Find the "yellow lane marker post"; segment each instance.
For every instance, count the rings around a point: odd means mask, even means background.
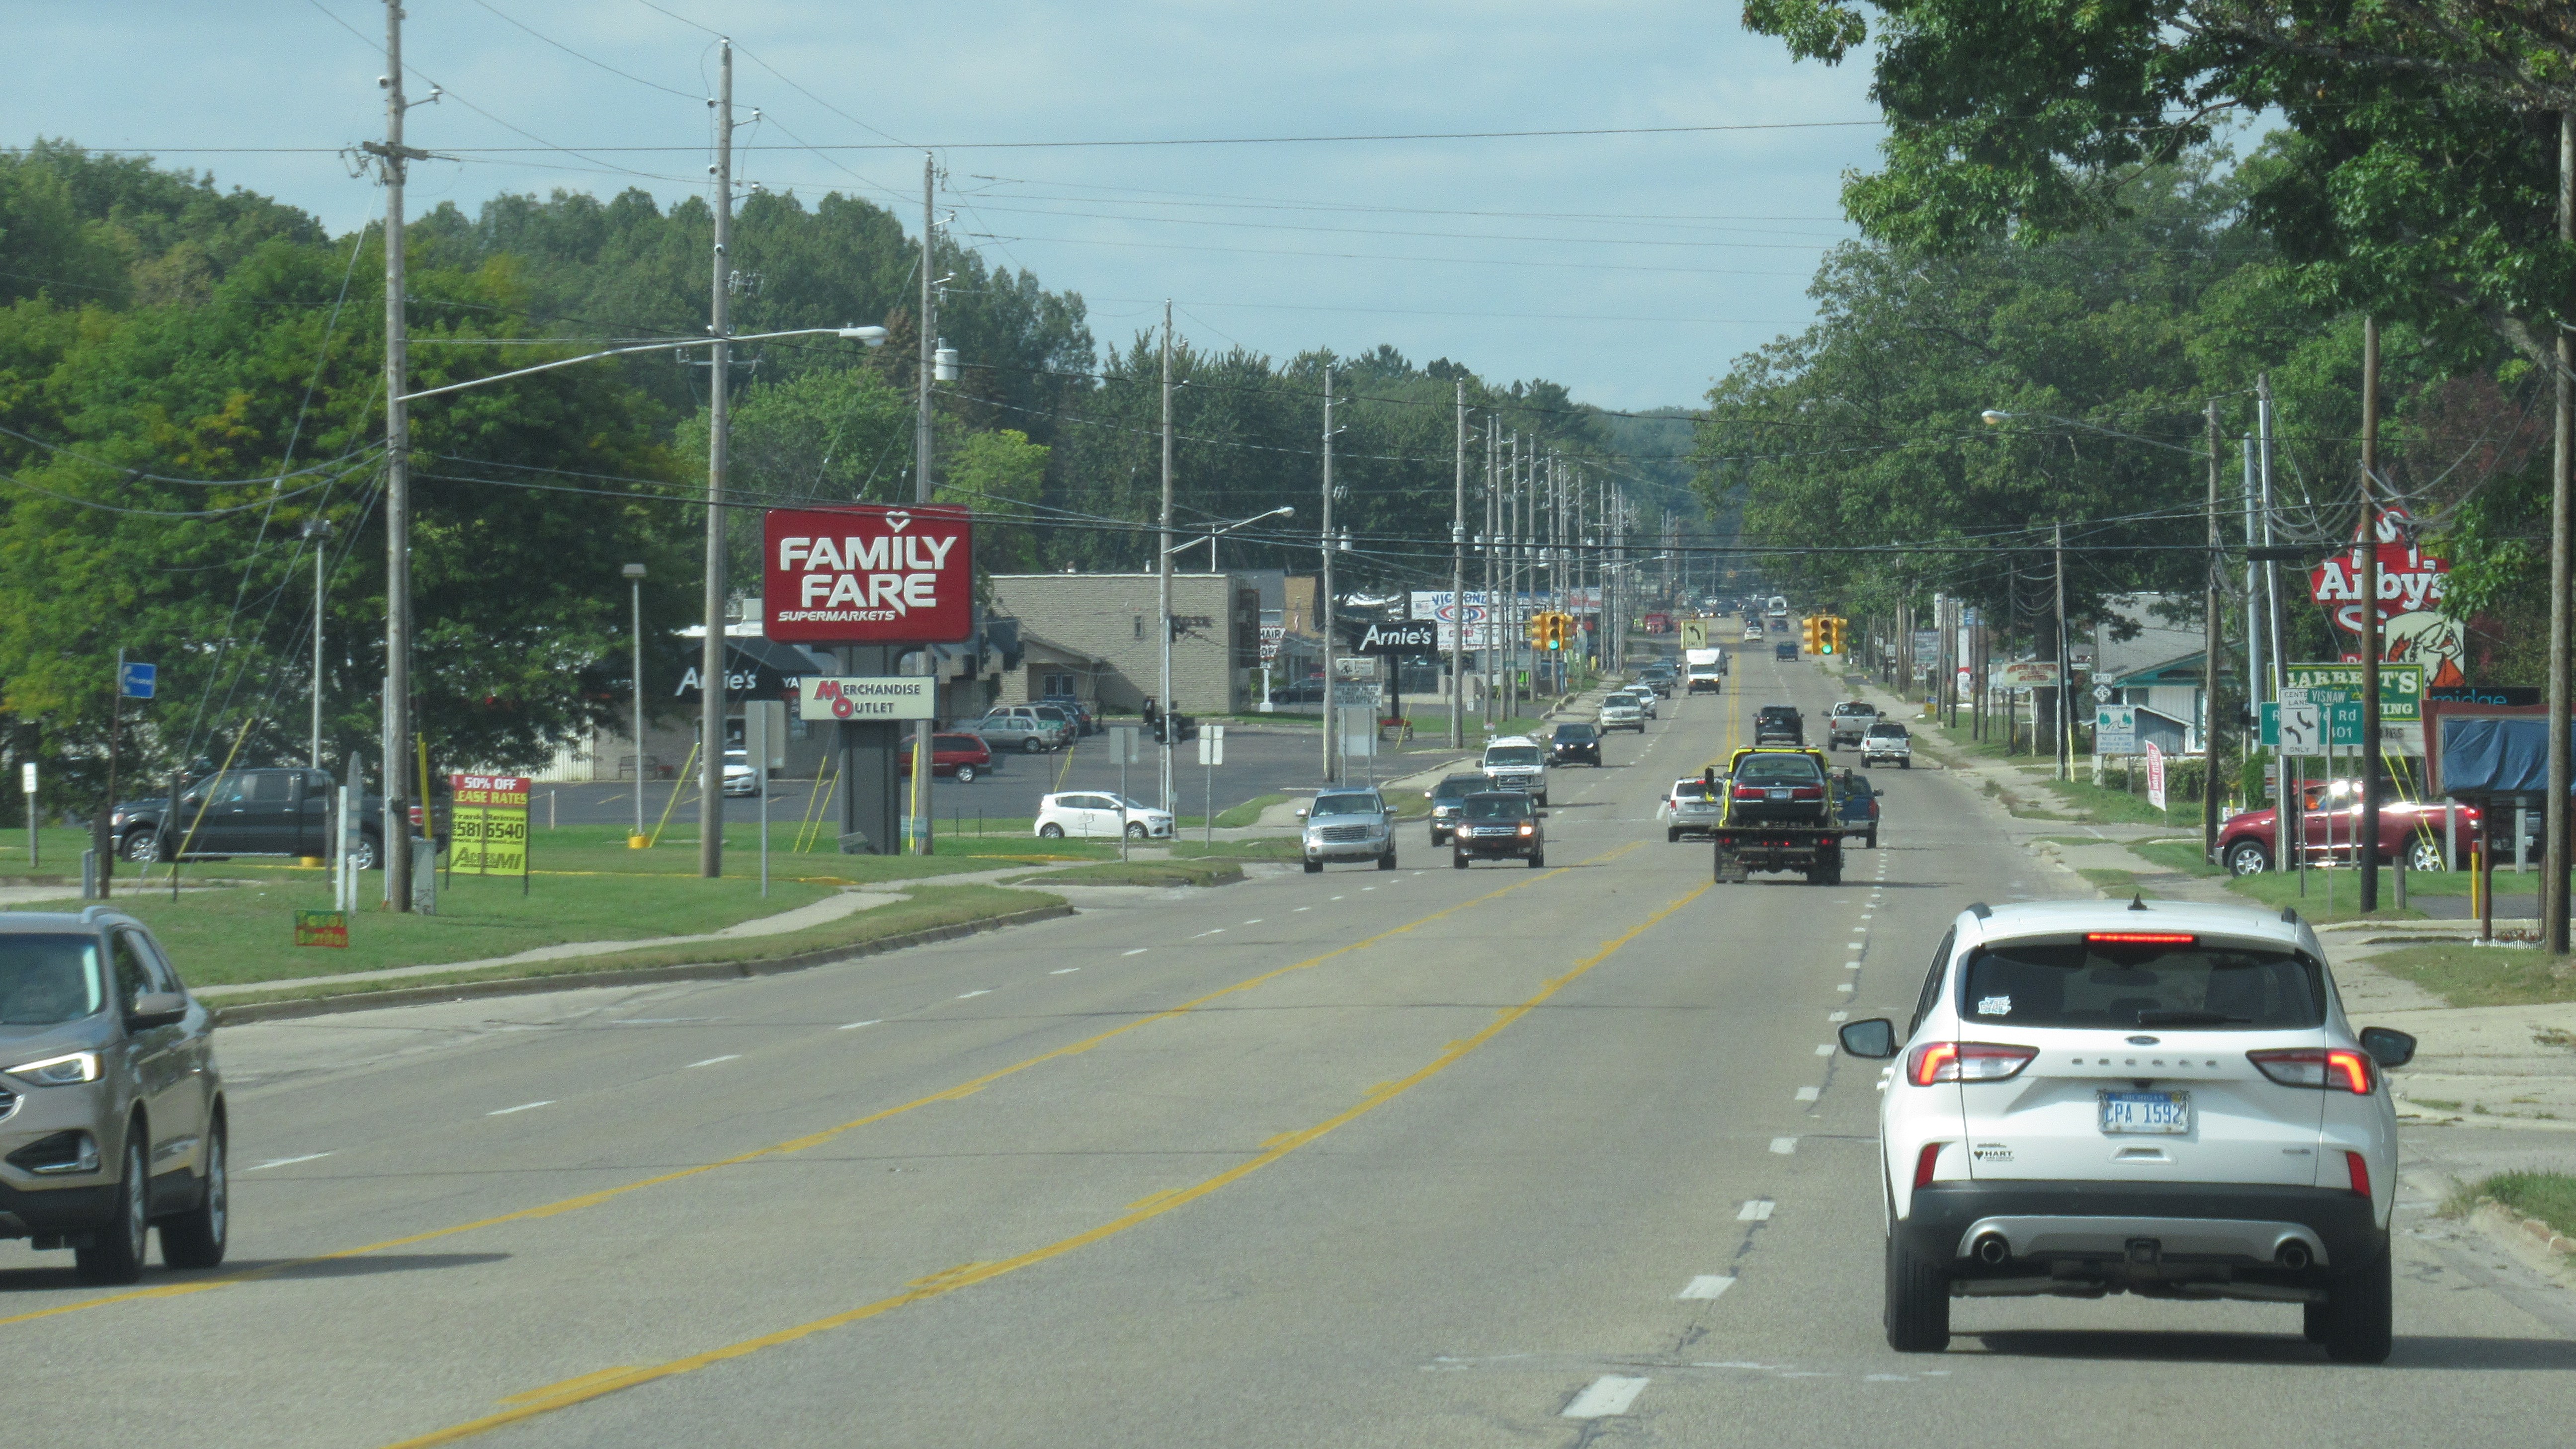
[[[1051,1061],[1078,1055],[1141,1027],[1187,1015],[1205,1005],[1395,938],[1459,912],[1567,873],[1558,867],[1317,956],[1277,968],[934,1093],[809,1134],[728,1157],[550,1203],[451,1226],[208,1279],[99,1297],[0,1318],[0,1326],[24,1323],[118,1303],[185,1295],[268,1278],[300,1268],[412,1246],[486,1228],[562,1215],[598,1205],[636,1191],[827,1144],[839,1136],[938,1103],[964,1099],[991,1084]],[[1638,847],[1633,841],[1577,865],[1601,864]]]
[[[386,1449],[423,1449],[456,1442],[644,1383],[679,1376],[880,1316],[1030,1267],[1090,1246],[1212,1194],[1404,1095],[1492,1040],[1637,937],[1712,889],[1704,883],[1665,905],[1543,985],[1535,995],[1498,1013],[1485,1028],[1449,1046],[1413,1074],[1372,1087],[1361,1102],[1317,1124],[1285,1134],[1252,1158],[1193,1185],[1148,1197],[1120,1216],[1076,1234],[1003,1260],[960,1264],[907,1285],[906,1291],[839,1313],[642,1369],[605,1371],[523,1394],[502,1411],[391,1445]]]

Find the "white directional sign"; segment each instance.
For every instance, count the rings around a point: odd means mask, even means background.
[[[2303,756],[2322,752],[2326,740],[2325,705],[2303,703],[2280,705],[2277,730],[2279,747],[2283,752]]]
[[[1206,766],[1222,765],[1224,761],[1224,747],[1225,725],[1209,724],[1201,727],[1197,738],[1198,752],[1198,762]]]

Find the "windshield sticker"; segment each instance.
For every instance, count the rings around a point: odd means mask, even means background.
[[[2008,1016],[2012,1009],[2012,998],[2008,995],[1999,995],[1980,998],[1977,1007],[1977,1014],[1981,1016]]]

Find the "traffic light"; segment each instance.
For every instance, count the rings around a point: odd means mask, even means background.
[[[1842,632],[1845,621],[1838,616],[1826,616],[1819,620],[1822,647],[1819,652],[1825,655],[1840,654],[1842,646]]]
[[[1525,628],[1527,642],[1535,647],[1544,645],[1547,637],[1548,615],[1544,613],[1534,613],[1528,616]]]
[[[1551,612],[1542,616],[1543,626],[1543,641],[1546,648],[1552,651],[1565,648],[1568,617],[1561,613]]]
[[[1802,635],[1804,651],[1810,654],[1820,654],[1826,651],[1823,646],[1824,632],[1823,621],[1820,617],[1810,616],[1802,619]]]

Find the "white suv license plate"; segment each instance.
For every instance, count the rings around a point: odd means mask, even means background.
[[[2098,1091],[2100,1131],[2114,1135],[2183,1135],[2191,1131],[2191,1107],[2189,1093],[2154,1091]]]

